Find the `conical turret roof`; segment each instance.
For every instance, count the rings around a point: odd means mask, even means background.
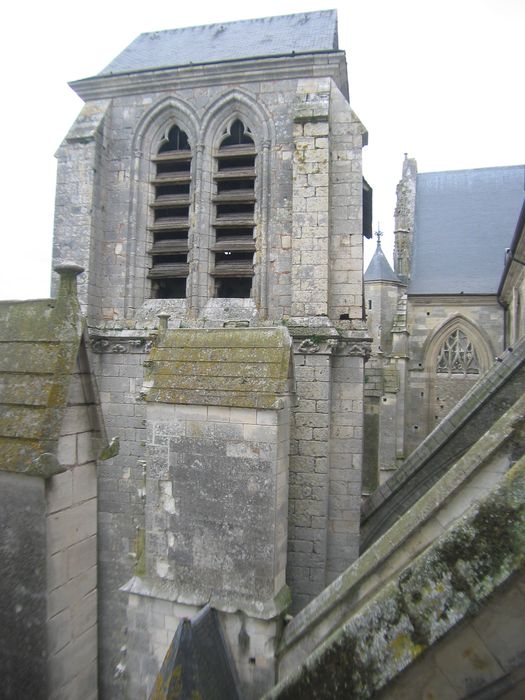
[[[400,283],[401,281],[390,265],[382,250],[379,237],[378,237],[376,250],[369,264],[364,276],[364,282],[378,281],[382,281]]]

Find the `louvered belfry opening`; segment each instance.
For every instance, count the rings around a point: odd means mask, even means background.
[[[255,223],[254,213],[255,209],[256,150],[252,136],[240,120],[235,120],[222,141],[216,157],[214,209],[214,223],[215,239],[211,249],[214,254],[212,273],[215,279],[215,296],[222,297],[250,298],[254,271],[255,239],[254,235]]]
[[[187,136],[178,126],[174,125],[169,131],[166,139],[162,144],[153,160],[155,167],[155,174],[152,184],[154,188],[153,213],[151,229],[152,233],[152,246],[148,252],[151,257],[151,265],[148,276],[152,281],[152,298],[186,298],[186,284],[189,268],[188,261],[189,241],[188,243],[192,155]]]

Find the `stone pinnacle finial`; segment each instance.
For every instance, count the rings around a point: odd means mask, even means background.
[[[157,316],[159,319],[159,324],[158,329],[161,334],[165,333],[167,331],[168,325],[168,321],[171,317],[171,314],[166,312],[160,312]]]
[[[64,275],[73,276],[77,276],[83,272],[85,268],[79,265],[72,261],[65,261],[56,265],[55,265],[54,269],[60,276]]]
[[[60,283],[58,291],[58,298],[63,299],[72,297],[77,298],[77,289],[76,280],[77,276],[84,272],[84,267],[71,261],[65,261],[54,266],[54,271],[58,273],[60,277]]]

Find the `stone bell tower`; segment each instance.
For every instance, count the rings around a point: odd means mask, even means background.
[[[283,612],[302,608],[356,558],[358,551],[363,419],[363,364],[370,347],[362,311],[363,182],[360,157],[367,133],[350,106],[344,51],[338,49],[336,13],[328,11],[142,34],[98,75],[71,84],[86,104],[59,149],[54,258],[73,258],[87,270],[79,281],[80,298],[88,320],[90,344],[108,435],[120,437],[120,455],[99,469],[100,673],[102,697],[138,696],[152,686],[179,621],[209,604],[217,611],[244,697],[255,697],[274,683],[274,650]]]

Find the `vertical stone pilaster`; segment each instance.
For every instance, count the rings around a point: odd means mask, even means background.
[[[327,540],[326,585],[346,569],[359,555],[359,533],[362,471],[363,415],[363,385],[362,381],[363,357],[353,353],[344,346],[333,356],[330,440],[329,505],[328,511]]]
[[[330,145],[329,128],[330,80],[320,80],[301,80],[298,84],[293,128],[294,133],[293,185],[292,244],[292,289],[291,316],[328,316],[329,268],[329,221]]]
[[[331,350],[326,341],[314,337],[299,339],[295,341],[295,383],[297,400],[292,424],[290,466],[288,560],[287,581],[293,592],[293,610],[299,610],[324,588],[326,576],[328,507],[329,495],[329,453],[331,374]]]
[[[363,180],[362,175],[362,149],[366,142],[367,135],[365,129],[336,85],[331,83],[330,119],[330,198],[329,202],[330,220],[330,254],[329,317],[335,321],[341,318],[362,319],[363,226],[362,207]]]
[[[53,248],[53,266],[66,260],[71,260],[85,268],[86,274],[78,283],[78,297],[83,310],[88,309],[89,314],[95,316],[101,312],[102,294],[96,261],[100,258],[100,241],[96,238],[100,229],[99,220],[102,213],[102,203],[100,179],[101,175],[100,160],[102,156],[102,132],[108,101],[102,101],[85,108],[67,135],[57,154],[58,161],[55,206],[55,230]]]

